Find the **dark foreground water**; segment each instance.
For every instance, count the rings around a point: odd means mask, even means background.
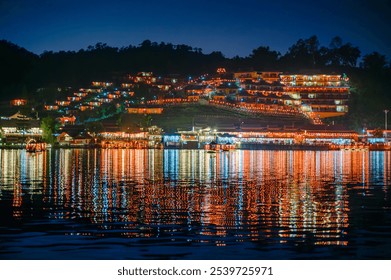
[[[304,151],[236,151],[213,154],[197,150],[56,150],[36,154],[29,154],[22,150],[0,150],[0,259],[391,259],[391,152],[363,152],[341,151],[320,152]]]

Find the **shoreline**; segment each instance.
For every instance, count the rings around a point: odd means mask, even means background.
[[[237,150],[254,150],[277,151],[387,151],[391,151],[391,147],[375,146],[351,146],[331,147],[327,146],[301,145],[289,145],[267,144],[258,144],[253,146],[239,147],[234,149],[228,150],[213,150],[215,152],[234,152]],[[67,150],[79,149],[88,150],[92,150],[96,149],[101,150],[198,150],[202,151],[203,150],[207,152],[212,150],[201,148],[187,147],[165,147],[159,148],[151,147],[135,148],[115,147],[105,148],[97,145],[95,146],[56,146],[47,148],[42,151],[32,152],[26,151],[30,153],[35,153],[44,152],[51,149],[58,150],[62,149]],[[10,145],[12,146],[0,146],[0,150],[26,150],[25,146]]]

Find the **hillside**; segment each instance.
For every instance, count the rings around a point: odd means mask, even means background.
[[[120,124],[123,131],[130,130],[135,130],[140,126],[144,126],[155,125],[162,128],[167,132],[172,133],[178,130],[191,130],[193,126],[198,129],[209,127],[212,129],[224,130],[225,129],[236,129],[248,127],[261,127],[308,126],[309,124],[308,120],[300,117],[280,116],[282,117],[268,116],[254,116],[236,112],[234,110],[218,108],[211,105],[191,104],[172,107],[166,107],[161,115],[147,115],[149,116],[130,114],[122,114]]]

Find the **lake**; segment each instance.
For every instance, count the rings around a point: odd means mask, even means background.
[[[391,152],[337,151],[275,151],[245,150],[211,153],[201,150],[68,149],[54,149],[35,154],[20,150],[4,150],[0,151],[0,259],[155,259],[391,259]]]

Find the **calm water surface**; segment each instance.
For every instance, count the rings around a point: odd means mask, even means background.
[[[22,150],[0,150],[0,259],[391,259],[391,152],[363,152],[341,151],[318,152],[308,151],[237,151],[212,154],[198,150],[69,150],[64,149],[31,155]]]

